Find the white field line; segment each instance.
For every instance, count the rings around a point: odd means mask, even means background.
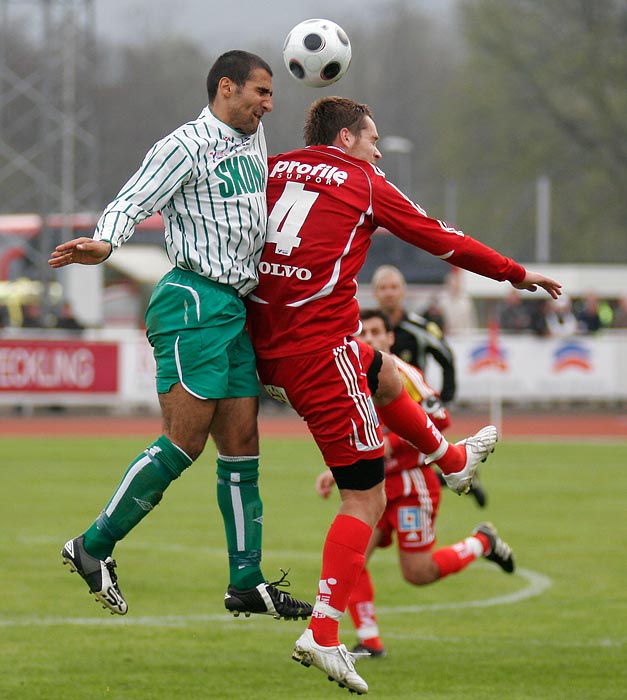
[[[490,607],[500,605],[512,604],[541,595],[545,591],[552,586],[552,580],[543,574],[519,567],[514,574],[527,581],[527,586],[513,593],[482,600],[468,600],[456,602],[409,606],[377,607],[377,614],[401,614],[454,609]]]
[[[238,622],[227,613],[217,614],[150,616],[135,617],[131,616],[104,615],[100,617],[52,617],[0,618],[0,627],[18,627],[22,626],[45,627],[60,625],[91,626],[108,626],[119,625],[157,627],[180,627],[207,622],[219,622],[224,627]],[[379,616],[444,610],[494,606],[512,604],[540,595],[552,585],[551,579],[542,574],[525,569],[518,569],[514,575],[526,581],[527,586],[513,593],[487,599],[409,606],[381,606],[377,611]],[[259,620],[260,618],[252,616],[250,620]]]

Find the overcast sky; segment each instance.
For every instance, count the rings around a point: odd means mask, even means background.
[[[291,28],[300,21],[313,17],[322,17],[338,22],[350,33],[351,23],[368,23],[385,8],[393,5],[395,0],[233,0],[229,2],[210,0],[96,0],[97,32],[108,40],[129,43],[147,37],[151,39],[179,34],[206,44],[208,53],[212,54],[234,48],[247,48],[247,41],[263,39],[267,40],[276,35],[280,43]],[[431,15],[447,18],[455,0],[405,0]]]

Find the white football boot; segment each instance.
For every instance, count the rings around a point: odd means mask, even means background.
[[[465,446],[466,450],[466,463],[462,471],[442,475],[448,487],[456,493],[460,494],[464,494],[469,492],[472,485],[473,477],[480,463],[485,461],[490,454],[494,452],[495,446],[498,440],[498,433],[496,427],[492,425],[488,425],[480,430],[474,435],[455,444],[461,446]]]
[[[296,643],[292,655],[292,659],[299,662],[306,667],[315,666],[325,673],[331,681],[337,682],[341,688],[346,687],[351,693],[364,694],[368,692],[368,686],[365,680],[359,676],[355,670],[354,662],[358,656],[365,656],[369,654],[352,654],[343,643],[338,646],[327,647],[316,644],[311,629],[306,629]]]

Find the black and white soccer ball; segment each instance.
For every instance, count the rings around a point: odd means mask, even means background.
[[[283,49],[284,62],[291,75],[299,82],[310,87],[324,87],[337,81],[344,76],[350,65],[352,52],[349,38],[342,28],[334,22],[323,19],[309,19],[298,24],[287,35]]]

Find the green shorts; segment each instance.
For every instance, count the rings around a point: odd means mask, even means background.
[[[191,394],[203,399],[214,399],[259,396],[259,389],[253,348],[245,328],[246,314],[243,301],[232,288],[209,280],[195,273],[175,268],[166,274],[158,283],[151,297],[145,316],[148,339],[153,348],[157,368],[156,379],[158,393],[167,393],[177,381]]]

